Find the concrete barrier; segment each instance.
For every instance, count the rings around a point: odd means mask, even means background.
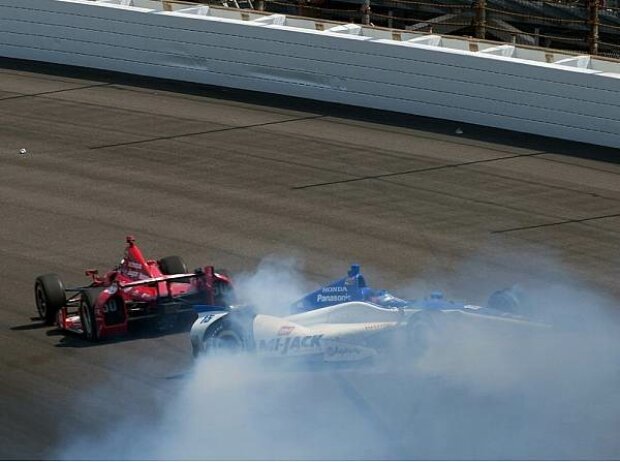
[[[81,66],[315,99],[477,124],[620,148],[620,62],[570,54],[461,38],[452,38],[273,15],[244,10],[197,7],[147,0],[0,0],[0,56]]]

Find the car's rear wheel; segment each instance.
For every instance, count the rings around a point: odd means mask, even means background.
[[[66,305],[66,296],[64,284],[58,275],[54,274],[46,274],[36,277],[34,289],[36,306],[40,317],[46,324],[51,325],[55,322],[57,312]]]
[[[79,312],[84,337],[88,340],[93,342],[99,340],[98,327],[95,312],[95,307],[96,301],[101,289],[86,289],[81,292],[81,296]]]
[[[161,271],[164,275],[183,274],[188,273],[187,265],[181,257],[177,256],[169,256],[162,258],[159,262],[159,264]]]
[[[202,355],[216,356],[225,355],[236,355],[241,353],[246,349],[243,336],[238,326],[226,319],[221,319],[208,329],[204,336],[201,344],[193,347],[193,352],[195,357]]]
[[[439,319],[445,315],[439,311],[433,312],[427,311],[423,311],[414,315],[409,321],[406,327],[406,341],[408,353],[415,358],[420,358],[423,354],[427,352],[434,336],[438,334],[437,333],[441,319]]]
[[[519,302],[515,293],[511,289],[507,288],[493,292],[490,296],[486,306],[489,308],[504,312],[512,313],[516,313],[519,308]]]

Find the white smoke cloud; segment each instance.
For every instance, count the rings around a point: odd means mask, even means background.
[[[498,325],[461,321],[448,323],[432,332],[428,349],[421,357],[405,359],[391,367],[335,368],[272,365],[249,358],[218,358],[198,361],[163,409],[158,419],[148,419],[138,415],[116,423],[106,435],[95,437],[73,437],[61,447],[58,458],[69,459],[137,459],[324,459],[335,460],[390,459],[459,460],[570,459],[620,459],[620,347],[617,318],[617,302],[577,281],[554,263],[554,281],[546,285],[514,277],[515,282],[522,282],[532,311],[541,318],[541,329],[507,329]],[[291,302],[315,285],[304,282],[294,260],[270,259],[251,273],[235,278],[242,299],[252,300],[260,311],[283,314]]]
[[[308,285],[301,273],[302,268],[300,263],[297,259],[274,256],[270,256],[265,258],[260,262],[256,271],[252,272],[241,273],[235,277],[235,291],[239,300],[251,303],[259,313],[284,316],[288,314],[291,304],[304,295],[308,290]]]

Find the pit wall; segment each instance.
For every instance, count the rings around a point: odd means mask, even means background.
[[[263,16],[224,11],[219,17],[207,7],[166,10],[135,6],[134,2],[101,3],[84,0],[0,0],[0,56],[72,65],[293,96],[464,122],[612,147],[620,148],[620,63],[611,62],[596,70],[588,65],[589,57],[565,57],[563,64],[518,59],[513,47],[487,47],[488,52],[438,46],[442,38],[399,40],[362,35],[359,27],[346,26],[329,31],[298,27],[303,22],[279,15]]]

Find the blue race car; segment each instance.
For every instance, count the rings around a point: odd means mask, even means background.
[[[486,307],[453,302],[445,299],[439,291],[422,300],[407,300],[396,297],[384,290],[374,290],[367,285],[358,265],[352,265],[346,276],[320,288],[294,303],[291,309],[293,314],[281,317],[255,313],[249,305],[201,312],[191,330],[191,341],[195,357],[203,353],[248,351],[265,358],[298,358],[311,357],[330,362],[355,361],[371,358],[384,351],[396,348],[419,352],[427,342],[428,334],[453,321],[462,324],[472,321],[478,324],[507,327],[540,326],[515,312],[519,302],[514,292],[508,288],[492,294]]]
[[[512,287],[496,291],[490,297],[486,307],[459,303],[445,299],[442,292],[432,292],[429,297],[419,300],[407,300],[396,297],[385,290],[375,290],[367,286],[365,279],[361,273],[359,264],[352,264],[346,277],[334,281],[305,296],[293,304],[291,308],[293,313],[310,311],[342,303],[355,301],[362,302],[368,302],[384,308],[403,308],[429,310],[474,310],[479,313],[484,312],[490,314],[504,316],[508,314],[518,316],[520,304],[519,295]]]

